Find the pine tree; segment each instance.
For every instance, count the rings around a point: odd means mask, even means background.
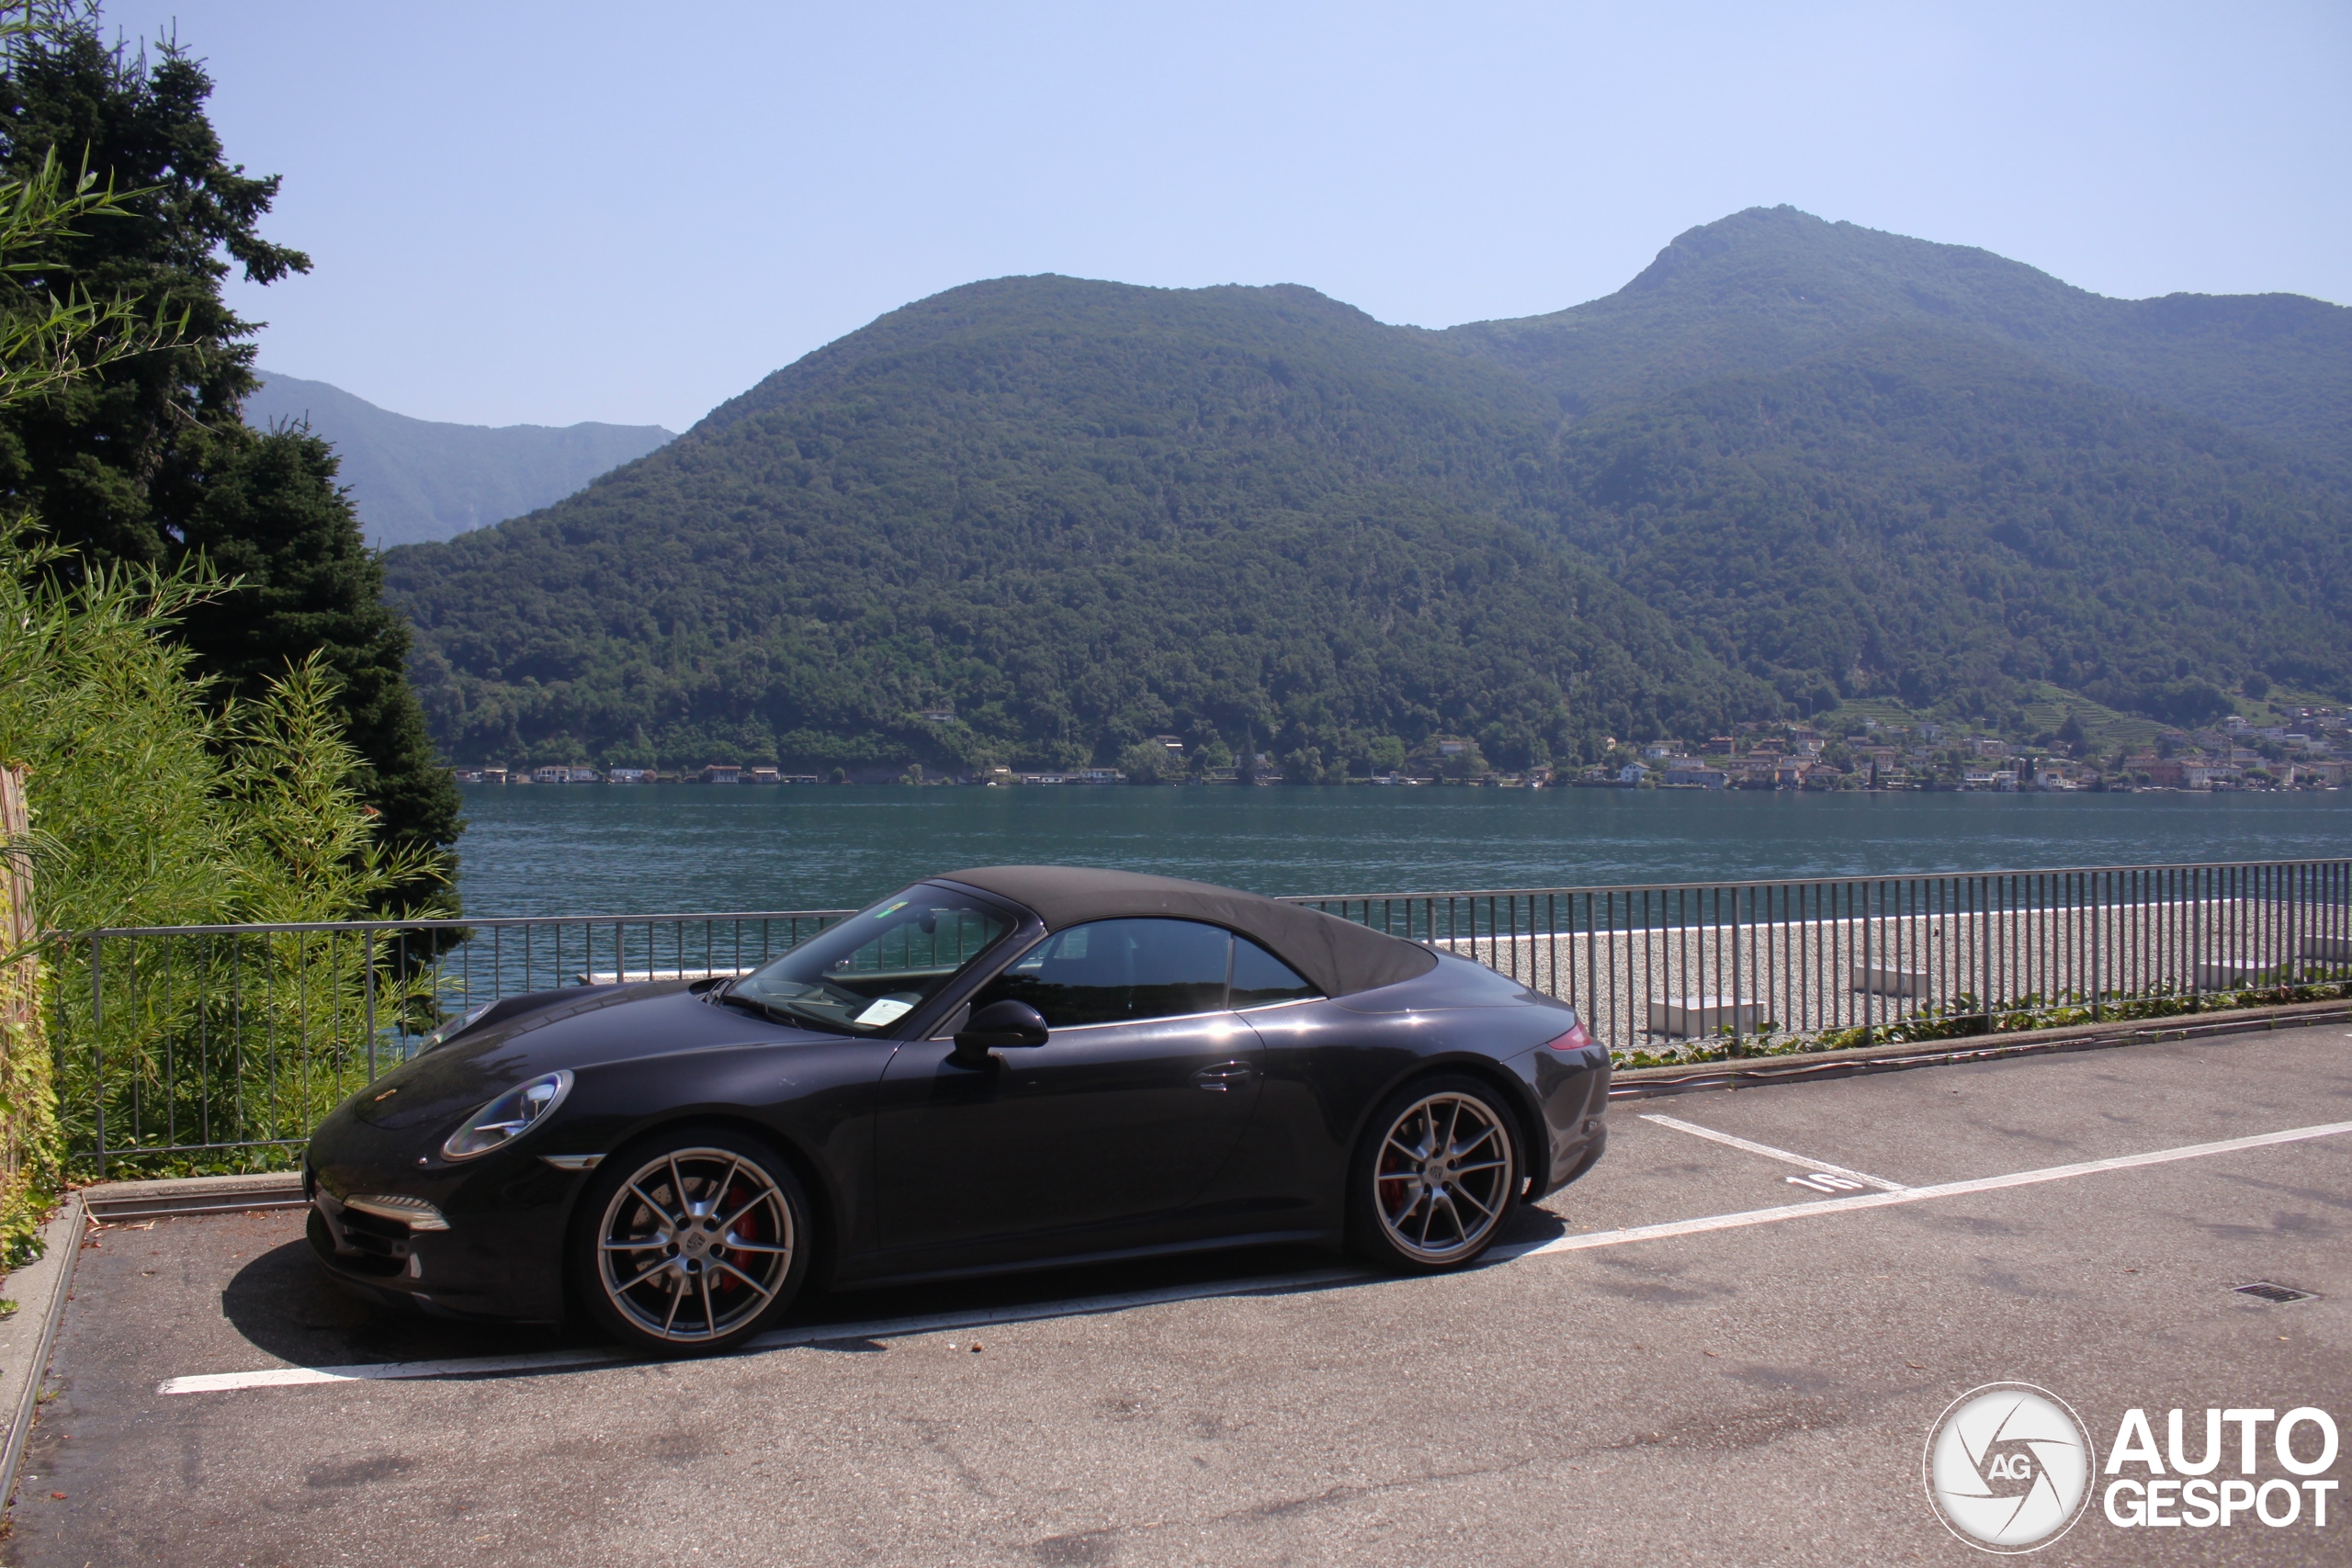
[[[462,828],[456,788],[438,763],[404,671],[409,629],[380,600],[381,576],[347,500],[336,490],[334,453],[306,430],[254,433],[243,424],[239,405],[254,389],[254,324],[236,317],[220,292],[233,265],[260,285],[310,269],[309,258],[258,233],[279,184],[229,163],[204,110],[212,85],[199,62],[172,42],[147,52],[103,42],[95,6],[65,24],[16,39],[0,72],[0,172],[24,178],[52,156],[125,192],[124,213],[85,222],[42,251],[40,269],[17,276],[31,295],[127,299],[142,318],[173,321],[175,341],[164,348],[119,358],[0,415],[0,495],[31,512],[70,553],[53,569],[70,575],[110,561],[172,569],[199,554],[243,584],[187,625],[184,637],[218,699],[255,693],[316,651],[338,682],[337,716],[366,763],[365,793],[390,848],[447,852]]]
[[[248,435],[236,443],[207,480],[179,542],[186,552],[201,552],[220,574],[241,580],[241,590],[187,613],[183,637],[222,694],[254,698],[314,651],[337,682],[336,706],[345,738],[366,762],[360,787],[368,803],[380,813],[382,838],[393,848],[447,850],[461,831],[458,795],[447,771],[436,763],[419,699],[402,673],[411,640],[408,624],[382,598],[382,573],[346,495],[334,483],[337,461],[327,442],[300,427]],[[390,902],[417,905],[429,892],[422,886],[392,888]]]
[[[123,213],[86,222],[43,248],[40,270],[17,276],[29,291],[57,296],[78,289],[187,320],[176,346],[120,360],[9,413],[0,427],[0,486],[40,515],[60,542],[98,558],[162,565],[174,555],[176,532],[194,506],[217,440],[233,442],[242,430],[238,405],[254,389],[253,324],[233,314],[220,289],[234,261],[249,281],[266,285],[311,266],[304,254],[266,241],[256,231],[279,185],[228,164],[203,109],[212,85],[198,62],[168,44],[152,67],[143,52],[101,42],[95,6],[72,24],[15,39],[0,78],[0,169],[23,179],[52,154],[68,168],[84,168],[131,197]]]

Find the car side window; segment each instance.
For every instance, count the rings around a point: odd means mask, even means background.
[[[1018,999],[1038,1010],[1050,1030],[1098,1023],[1185,1016],[1225,1010],[1233,938],[1222,929],[1193,921],[1171,919],[1115,919],[1073,927],[1046,938],[1016,961],[974,999],[975,1010],[997,999]]]
[[[1229,1007],[1239,1010],[1320,997],[1319,990],[1263,948],[1247,939],[1236,938]]]

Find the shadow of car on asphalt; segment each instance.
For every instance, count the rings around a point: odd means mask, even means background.
[[[515,1354],[598,1342],[593,1332],[563,1332],[550,1326],[445,1319],[380,1304],[345,1291],[326,1273],[307,1239],[296,1239],[258,1255],[235,1273],[221,1292],[222,1314],[245,1340],[267,1355],[301,1366],[328,1366]]]
[[[584,1314],[576,1313],[563,1325],[529,1325],[441,1317],[363,1298],[341,1287],[322,1267],[307,1240],[296,1239],[264,1253],[239,1269],[221,1293],[223,1317],[257,1350],[291,1364],[313,1367],[469,1359],[605,1346],[608,1341]],[[1261,1247],[990,1276],[973,1280],[806,1293],[777,1326],[807,1332],[837,1323],[852,1332],[837,1339],[816,1338],[817,1348],[853,1353],[882,1348],[871,1329],[898,1321],[956,1314],[989,1313],[1016,1323],[1025,1307],[1049,1317],[1057,1305],[1091,1298],[1155,1292],[1243,1293],[1248,1280],[1264,1279],[1270,1289],[1307,1293],[1383,1283],[1384,1277],[1368,1271],[1302,1286],[1285,1285],[1292,1277],[1353,1266],[1332,1251],[1297,1247]],[[1497,1240],[1502,1246],[1538,1244],[1566,1233],[1565,1222],[1546,1209],[1522,1204]]]

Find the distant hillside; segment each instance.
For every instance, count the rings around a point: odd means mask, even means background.
[[[1932,328],[1982,337],[2093,381],[2328,457],[2352,473],[2352,310],[2300,296],[2170,296],[2133,302],[2100,297],[1984,250],[1930,243],[1824,220],[1785,207],[1749,209],[1682,234],[1618,293],[1546,316],[1469,324],[1433,335],[1464,351],[1507,363],[1555,395],[1572,417],[1640,402],[1725,376],[1776,370],[1888,327]]]
[[[388,558],[388,582],[418,625],[417,680],[447,748],[462,759],[551,754],[698,762],[708,756],[866,766],[1086,763],[1156,733],[1180,733],[1198,750],[1317,752],[1329,768],[1444,730],[1476,736],[1500,764],[1592,754],[1608,734],[1703,728],[1770,699],[1767,691],[1681,648],[1664,619],[1528,531],[1531,510],[1498,504],[1525,473],[1544,472],[1545,400],[1514,376],[1439,351],[1303,288],[1167,291],[1044,276],[972,285],[905,308],[769,378],[672,445],[542,513]],[[954,725],[916,716],[952,705]]]
[[[536,510],[579,490],[590,480],[670,441],[673,434],[657,426],[627,426],[585,423],[565,427],[526,425],[491,427],[424,421],[390,412],[332,386],[264,371],[262,388],[245,401],[244,416],[254,426],[302,420],[334,446],[371,544],[380,547],[444,539]]]
[[[1997,716],[2068,690],[2146,719],[2208,716],[2250,676],[2352,695],[2352,502],[2339,393],[2352,384],[2347,311],[2310,300],[2214,300],[2156,310],[2090,296],[1986,254],[1924,244],[1782,211],[1745,213],[1684,238],[1626,291],[1558,316],[1435,333],[1390,327],[1303,287],[1159,290],[1044,276],[969,285],[905,307],[775,373],[668,446],[536,514],[387,558],[388,585],[419,629],[414,671],[441,741],[461,761],[769,761],[814,767],[1114,762],[1140,737],[1180,733],[1194,754],[1265,752],[1355,771],[1442,734],[1473,737],[1498,764],[1593,758],[1603,744],[1883,699]]]
[[[2095,386],[1979,336],[1891,328],[1776,373],[1728,378],[1578,424],[1561,447],[1580,503],[1564,511],[1563,536],[1725,660],[1770,681],[1802,709],[1831,708],[1843,697],[1890,695],[1919,707],[1951,699],[1980,716],[2022,701],[2012,690],[2046,681],[2112,706],[2182,722],[2207,721],[2229,706],[2220,688],[2257,669],[2279,682],[2352,690],[2352,499],[2256,440],[2138,397]]]

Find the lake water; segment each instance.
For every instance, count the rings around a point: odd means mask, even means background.
[[[465,909],[481,916],[854,908],[920,875],[971,865],[1040,862],[1121,867],[1225,884],[1268,894],[1398,892],[2337,856],[2352,853],[2352,791],[2205,795],[2170,793],[2052,795],[1321,788],[741,786],[463,786],[471,826],[461,845]]]

